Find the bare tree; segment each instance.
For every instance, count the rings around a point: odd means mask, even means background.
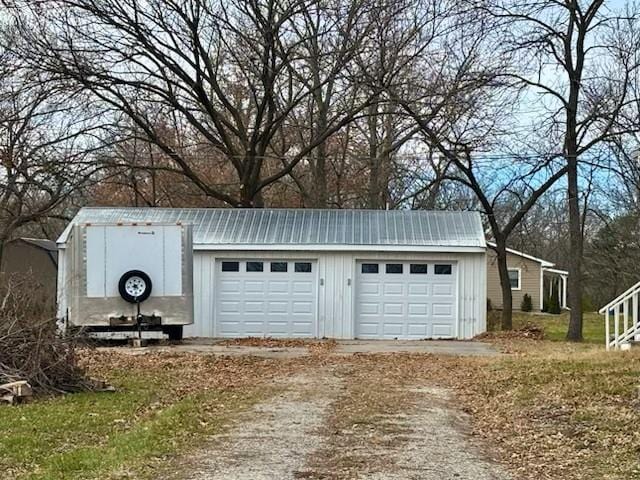
[[[632,126],[620,124],[621,113],[634,103],[631,86],[637,76],[639,61],[640,32],[637,25],[639,13],[630,7],[616,13],[602,0],[585,1],[571,0],[540,0],[528,3],[509,1],[494,2],[486,10],[501,23],[501,37],[506,49],[516,54],[513,68],[504,72],[504,76],[540,99],[536,113],[540,119],[538,128],[550,142],[552,153],[561,153],[566,165],[570,248],[568,300],[571,310],[567,340],[578,341],[582,340],[582,267],[583,247],[580,176],[581,161],[588,161],[592,150],[596,147],[637,128],[637,120]]]
[[[361,49],[371,27],[366,19],[372,4],[367,0],[332,0],[327,2],[300,2],[301,22],[293,22],[292,26],[299,41],[298,56],[290,65],[294,78],[310,92],[309,96],[295,108],[291,117],[295,128],[293,134],[286,132],[279,140],[280,155],[285,156],[289,150],[298,149],[307,145],[332,127],[335,122],[347,117],[352,121],[362,108],[362,101],[368,99],[358,85],[358,72],[354,60]],[[309,206],[321,208],[328,206],[328,167],[329,157],[337,153],[337,144],[330,136],[320,141],[306,156],[310,181],[304,182],[297,178],[303,196]]]
[[[76,104],[63,92],[50,88],[39,78],[32,78],[22,71],[5,71],[0,79],[0,262],[5,243],[21,230],[46,218],[54,218],[62,215],[64,204],[71,196],[88,183],[96,169],[92,156],[95,149],[98,125],[86,122]]]
[[[388,203],[388,185],[392,178],[392,155],[417,132],[415,125],[410,124],[397,106],[391,103],[380,87],[412,67],[409,63],[397,64],[396,54],[405,47],[399,39],[409,31],[422,30],[433,21],[434,6],[418,0],[404,0],[400,2],[389,3],[361,0],[357,2],[336,1],[323,3],[323,9],[304,10],[304,23],[298,27],[297,34],[302,40],[302,60],[293,64],[299,82],[306,84],[315,93],[295,110],[295,133],[281,153],[308,143],[308,137],[325,129],[338,112],[357,111],[349,125],[349,145],[343,143],[346,137],[336,134],[322,142],[310,153],[301,167],[290,173],[305,198],[305,205],[320,207],[340,203],[328,195],[329,183],[335,180],[331,163],[351,162],[353,168],[368,176],[368,191],[357,205],[369,208],[384,208]],[[349,43],[345,35],[351,36],[358,21],[360,49],[344,49]],[[376,77],[376,82],[365,81],[370,77]]]
[[[430,163],[438,167],[430,182],[423,182],[422,192],[448,181],[459,183],[473,193],[477,200],[479,209],[484,213],[495,243],[503,298],[502,325],[504,329],[512,329],[512,298],[507,266],[507,243],[509,236],[534,204],[567,171],[557,161],[557,155],[525,155],[516,150],[506,155],[491,155],[497,151],[505,151],[506,127],[513,119],[519,99],[518,91],[500,77],[512,59],[507,55],[496,55],[494,39],[496,23],[482,11],[462,5],[451,13],[441,27],[444,34],[434,37],[438,61],[423,53],[417,56],[415,67],[423,73],[420,77],[412,77],[399,89],[395,85],[387,90],[392,97],[416,123],[430,150],[427,157],[437,154],[437,160]],[[518,205],[512,215],[504,218],[505,205]]]
[[[339,110],[313,127],[311,134],[284,155],[274,140],[285,138],[295,109],[322,91],[327,96],[338,75],[345,72],[347,63],[360,46],[364,27],[359,20],[364,3],[350,5],[345,19],[315,33],[317,41],[322,43],[326,37],[339,37],[341,51],[331,65],[322,65],[323,74],[319,79],[306,67],[304,45],[306,39],[296,32],[308,16],[324,8],[322,2],[311,0],[271,0],[251,1],[191,0],[184,2],[164,0],[53,1],[19,4],[14,15],[28,46],[23,56],[62,80],[70,80],[90,92],[99,102],[125,114],[173,162],[175,171],[183,174],[207,195],[233,206],[262,206],[262,190],[289,174],[295,166],[350,121],[368,103],[366,97],[348,111]],[[233,186],[209,181],[192,163],[194,149],[200,157],[223,155],[236,173]],[[157,116],[168,118],[183,131],[179,138],[167,139],[157,129]]]
[[[496,261],[500,278],[502,301],[501,323],[504,330],[511,330],[513,326],[512,315],[513,302],[507,262],[507,249],[509,239],[525,216],[542,196],[560,179],[566,174],[567,166],[557,165],[556,158],[529,158],[516,156],[504,158],[479,157],[475,159],[467,143],[460,143],[462,139],[445,139],[432,133],[430,126],[417,117],[418,122],[423,126],[424,131],[430,134],[433,146],[455,166],[444,178],[463,184],[473,192],[479,203],[480,210],[485,216],[495,243]]]

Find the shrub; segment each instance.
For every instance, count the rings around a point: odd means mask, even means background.
[[[525,293],[522,300],[521,305],[521,310],[524,312],[530,312],[533,310],[532,299],[530,295]]]
[[[496,310],[492,310],[487,312],[487,331],[501,331],[501,312]]]
[[[559,301],[558,294],[554,292],[549,298],[548,301],[548,307],[547,309],[548,313],[553,314],[560,314],[561,312],[560,302]]]
[[[487,298],[487,307],[486,307],[488,312],[492,311],[493,309],[493,308],[492,304],[491,299]]]

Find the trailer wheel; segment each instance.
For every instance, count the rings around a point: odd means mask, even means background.
[[[174,325],[172,326],[165,326],[163,329],[164,333],[168,335],[168,339],[171,341],[181,341],[183,338],[183,327],[180,325]]]
[[[138,270],[131,270],[122,275],[119,281],[118,289],[121,296],[124,300],[130,303],[139,303],[144,301],[150,296],[152,288],[152,283],[150,277],[145,272]]]

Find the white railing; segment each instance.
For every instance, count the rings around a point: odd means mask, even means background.
[[[598,312],[604,315],[605,325],[605,342],[607,350],[614,349],[620,349],[622,345],[627,344],[632,341],[640,339],[640,315],[639,311],[640,305],[639,301],[640,297],[640,281],[603,307]],[[611,324],[613,321],[613,329]]]

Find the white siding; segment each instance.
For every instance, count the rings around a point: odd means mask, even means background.
[[[482,332],[486,331],[486,260],[484,255],[469,255],[460,260],[464,267],[461,266],[458,286],[459,290],[459,317],[458,321],[459,329],[458,338],[468,339]]]
[[[191,337],[214,337],[213,309],[214,301],[213,291],[214,279],[215,256],[208,252],[194,252],[193,259],[194,264],[193,273],[194,299],[194,323],[184,327],[184,335]]]
[[[215,262],[217,258],[294,259],[317,259],[318,285],[318,329],[320,337],[347,339],[354,337],[354,306],[353,299],[355,283],[355,266],[357,260],[427,260],[456,261],[458,266],[457,289],[458,302],[457,307],[457,338],[470,338],[486,330],[486,259],[484,253],[399,253],[395,254],[386,252],[267,252],[263,251],[259,252],[214,252],[194,251],[194,290],[195,324],[185,327],[185,336],[215,336],[213,315],[215,298]]]

